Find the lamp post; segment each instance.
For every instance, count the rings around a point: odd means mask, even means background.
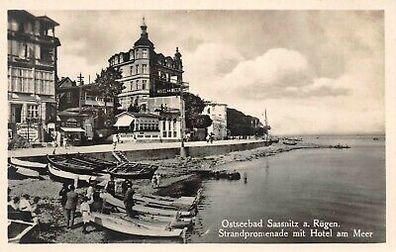
[[[181,82],[180,87],[180,135],[181,141],[180,152],[180,156],[181,158],[185,158],[187,156],[186,151],[184,144],[184,129],[185,111],[183,101],[183,92],[184,84],[185,83]]]

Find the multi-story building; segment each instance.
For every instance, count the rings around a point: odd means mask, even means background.
[[[154,49],[154,44],[148,39],[147,26],[143,18],[143,22],[141,26],[141,36],[134,44],[133,48],[125,52],[121,52],[114,55],[109,59],[109,66],[122,70],[122,77],[120,80],[123,84],[124,88],[119,96],[119,101],[121,105],[121,109],[126,110],[131,106],[140,107],[140,113],[146,112],[148,117],[154,114],[159,116],[158,127],[159,133],[158,140],[180,140],[182,136],[182,129],[184,124],[184,120],[181,116],[184,112],[184,101],[180,99],[180,95],[181,89],[188,89],[188,84],[184,82],[182,77],[183,71],[182,56],[177,47],[173,58],[169,56],[165,56],[161,53],[156,53]],[[147,135],[153,138],[152,134]],[[123,117],[128,117],[125,113]]]
[[[215,139],[226,139],[227,135],[227,105],[225,104],[216,103],[212,102],[208,102],[205,107],[202,113],[203,115],[207,115],[211,118],[212,122],[212,123],[207,129],[209,134],[213,133]]]
[[[35,16],[28,12],[23,10],[8,10],[8,27],[7,31],[8,45],[8,107],[9,111],[8,124],[8,128],[13,133],[9,135],[19,134],[33,142],[49,140],[50,130],[54,128],[56,117],[55,85],[57,77],[57,48],[60,44],[59,40],[55,35],[55,28],[59,24],[47,16]]]
[[[176,52],[173,58],[169,56],[165,56],[161,53],[156,53],[154,49],[154,45],[149,39],[146,25],[144,19],[141,27],[141,37],[135,42],[133,47],[127,51],[118,53],[114,55],[108,60],[110,67],[119,68],[122,72],[122,77],[119,81],[123,83],[124,88],[119,96],[119,99],[122,109],[126,109],[132,104],[137,104],[144,109],[147,108],[147,100],[149,97],[170,96],[179,95],[180,87],[183,82],[182,76],[183,72],[183,67],[181,58],[182,56],[177,47]]]
[[[66,135],[82,135],[86,137],[87,140],[92,140],[95,134],[100,135],[99,129],[105,128],[103,119],[100,115],[104,115],[105,110],[113,110],[113,99],[109,98],[105,101],[101,93],[94,88],[94,83],[85,84],[81,83],[79,85],[68,77],[61,79],[57,84],[58,113],[60,121],[59,123],[60,127],[59,130]],[[81,136],[80,137],[76,139],[81,139]]]

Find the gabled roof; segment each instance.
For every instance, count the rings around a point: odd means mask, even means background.
[[[69,77],[64,77],[66,78],[62,78],[61,80],[57,82],[56,87],[57,88],[65,88],[72,87],[76,86],[76,82],[71,80]],[[71,86],[63,86],[63,85],[68,82],[71,83]]]

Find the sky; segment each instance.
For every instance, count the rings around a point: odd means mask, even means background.
[[[46,15],[60,23],[55,32],[61,43],[58,52],[58,75],[75,79],[81,72],[87,82],[89,74],[94,79],[95,73],[108,66],[107,60],[115,53],[129,50],[140,36],[141,18],[145,17],[150,40],[155,44],[155,52],[173,56],[177,46],[181,52],[185,72],[183,76],[184,81],[189,82],[191,92],[198,95],[205,100],[224,103],[243,112],[263,119],[263,114],[266,108],[273,134],[346,134],[383,133],[385,128],[384,79],[384,17],[382,11],[286,11],[253,10],[246,11],[29,11],[36,15]]]

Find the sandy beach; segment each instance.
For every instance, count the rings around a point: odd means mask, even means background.
[[[158,188],[152,187],[150,180],[134,180],[134,185],[137,193],[178,197],[183,195],[188,196],[194,195],[201,185],[201,178],[191,172],[194,170],[206,170],[226,169],[222,165],[232,162],[246,162],[255,159],[274,155],[280,153],[298,149],[315,148],[327,148],[332,147],[300,142],[294,146],[287,146],[280,144],[249,150],[229,153],[225,155],[210,156],[199,158],[188,158],[184,159],[178,158],[168,159],[164,160],[144,161],[146,163],[159,165],[157,172],[161,174],[161,181]],[[36,242],[43,243],[99,243],[106,242],[104,239],[104,232],[94,227],[88,227],[89,234],[82,234],[82,221],[80,213],[75,220],[75,227],[72,229],[67,229],[58,194],[63,184],[51,180],[48,176],[44,176],[42,180],[33,179],[17,180],[9,180],[10,196],[20,196],[26,193],[33,197],[37,196],[40,197],[39,207],[40,229]],[[76,193],[84,194],[87,188],[77,188]]]

